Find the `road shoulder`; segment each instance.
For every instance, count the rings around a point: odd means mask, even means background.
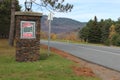
[[[92,63],[89,62],[82,59],[76,57],[70,54],[65,52],[52,47],[50,49],[51,51],[56,53],[64,57],[65,58],[66,58],[75,62],[78,64],[82,65],[83,67],[87,67],[91,69],[92,69],[92,70],[95,74],[96,75],[101,78],[103,79],[101,80],[120,80],[120,72],[115,71],[110,69],[108,69],[102,66]],[[41,44],[42,47],[47,49],[47,47],[48,46],[44,45]]]

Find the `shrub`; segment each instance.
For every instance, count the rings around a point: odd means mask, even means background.
[[[110,40],[108,39],[104,41],[104,44],[108,46],[110,46]]]
[[[118,34],[116,34],[112,36],[112,40],[111,41],[112,45],[119,46],[120,46],[120,35]]]

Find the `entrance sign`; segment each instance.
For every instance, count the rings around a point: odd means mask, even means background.
[[[16,49],[16,61],[21,62],[31,62],[35,61],[40,60],[40,35],[41,23],[42,13],[33,12],[29,11],[25,12],[15,12],[15,33]]]
[[[35,33],[35,22],[33,21],[21,21],[21,26],[20,24],[21,28],[21,32],[20,36],[22,36],[19,38],[24,39],[29,39],[36,38]]]

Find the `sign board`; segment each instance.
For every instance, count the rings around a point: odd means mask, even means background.
[[[50,12],[48,16],[48,20],[53,20],[53,14]]]
[[[21,31],[20,38],[23,39],[29,39],[36,38],[35,33],[35,22],[33,21],[21,21],[20,27],[21,25]]]

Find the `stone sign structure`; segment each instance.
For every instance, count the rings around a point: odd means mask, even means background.
[[[31,61],[35,61],[39,60],[40,56],[40,28],[41,22],[40,24],[42,15],[41,13],[31,12],[15,12],[15,30],[16,36],[15,34],[16,46],[16,61],[22,62]]]

